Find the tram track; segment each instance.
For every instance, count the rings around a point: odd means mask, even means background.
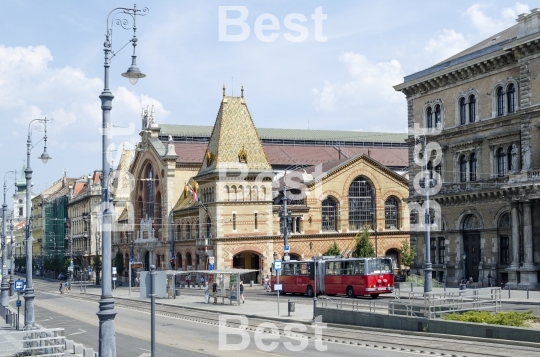
[[[360,347],[433,356],[465,357],[476,356],[490,356],[503,357],[524,354],[528,356],[540,356],[540,344],[472,338],[418,332],[400,331],[370,328],[348,327],[333,324],[326,327],[322,332],[321,342],[355,345]],[[157,315],[193,322],[244,330],[248,332],[258,332],[283,336],[294,339],[305,338],[309,340],[314,340],[318,338],[313,328],[308,327],[303,333],[285,332],[285,326],[294,320],[286,321],[247,314],[226,313],[227,315],[246,316],[249,324],[243,325],[232,318],[223,323],[219,317],[224,313],[180,306],[172,306],[158,302],[155,302],[155,310]],[[150,302],[115,297],[115,308],[124,309],[146,313],[150,313]],[[97,303],[101,298],[97,295],[63,295],[67,298],[93,302]],[[268,323],[270,321],[277,327],[278,331],[267,328],[262,329],[258,326],[264,322]],[[50,284],[43,284],[43,287],[50,288]],[[298,325],[302,322],[295,321]]]

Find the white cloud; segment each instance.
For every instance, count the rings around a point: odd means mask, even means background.
[[[465,49],[469,46],[469,43],[461,33],[458,33],[452,29],[445,29],[434,38],[428,41],[424,49],[427,54],[433,56],[433,62],[438,62],[454,55]]]
[[[474,27],[478,30],[481,35],[486,36],[493,35],[515,24],[515,20],[519,14],[525,13],[529,13],[529,5],[518,2],[512,7],[505,8],[500,12],[501,16],[500,18],[493,18],[485,14],[484,10],[488,7],[477,3],[471,6],[465,11],[465,15],[470,19]]]
[[[316,106],[317,110],[322,110],[331,111],[336,109],[336,106],[357,106],[359,105],[369,107],[378,103],[391,101],[392,102],[401,102],[402,97],[401,93],[395,92],[392,86],[402,81],[403,77],[400,63],[396,60],[392,60],[389,62],[384,62],[372,63],[365,55],[349,52],[341,55],[339,60],[344,63],[347,67],[350,78],[350,81],[342,84],[333,83],[327,80],[324,82],[324,86],[322,90],[314,89],[312,91],[318,98]]]

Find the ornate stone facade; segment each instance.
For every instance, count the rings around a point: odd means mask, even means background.
[[[465,276],[485,286],[490,283],[498,285],[502,282],[521,287],[538,288],[540,264],[540,224],[532,219],[540,214],[540,194],[538,190],[540,162],[540,77],[534,75],[540,68],[540,10],[534,9],[530,14],[518,16],[517,24],[444,61],[425,70],[406,77],[403,83],[395,87],[407,96],[410,152],[409,158],[414,168],[411,172],[409,185],[411,202],[423,203],[425,197],[414,188],[414,179],[430,174],[442,186],[433,199],[441,208],[440,224],[431,235],[429,245],[434,267],[433,276],[449,284],[456,284]],[[415,157],[420,161],[414,147],[425,136],[429,143],[438,144],[440,151],[438,157],[433,151],[426,172],[420,173],[425,168],[414,164]],[[425,253],[424,230],[411,234],[411,243],[418,252],[414,269],[421,270]],[[411,212],[413,219],[423,216],[423,212]]]

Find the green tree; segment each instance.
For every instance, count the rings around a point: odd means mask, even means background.
[[[365,225],[358,233],[356,237],[356,243],[355,248],[352,254],[352,256],[357,258],[362,257],[372,257],[376,254],[372,243],[369,237],[370,237],[369,226]]]
[[[124,258],[121,252],[119,251],[117,251],[113,262],[113,266],[115,266],[117,270],[117,275],[120,277],[125,269],[124,262]]]
[[[415,251],[412,250],[410,246],[410,242],[408,240],[404,240],[400,249],[399,249],[401,256],[401,261],[403,266],[409,267],[414,263],[415,255]]]
[[[100,274],[102,265],[101,262],[101,258],[99,255],[95,255],[93,259],[93,263],[92,266],[94,271],[96,275],[96,285],[99,285]]]
[[[324,254],[326,256],[336,256],[341,254],[341,252],[338,246],[336,241],[334,240],[333,244],[330,247]]]

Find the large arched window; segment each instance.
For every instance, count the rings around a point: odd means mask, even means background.
[[[146,176],[146,195],[147,209],[147,213],[148,217],[153,219],[154,217],[154,199],[155,201],[154,192],[154,178],[153,169],[151,165],[149,165],[147,169]]]
[[[499,177],[505,176],[506,175],[505,164],[505,153],[503,148],[499,148],[496,153],[497,159],[497,173]]]
[[[460,158],[459,165],[460,163],[460,182],[466,182],[467,178],[467,160],[464,154]]]
[[[509,238],[511,234],[511,230],[509,212],[502,214],[498,223],[498,229],[500,249],[500,265],[509,265]]]
[[[385,229],[398,229],[399,217],[399,206],[397,198],[393,197],[389,197],[385,203]]]
[[[338,218],[337,202],[333,197],[328,197],[322,201],[322,231],[337,231],[337,216]]]
[[[182,238],[182,228],[181,224],[179,224],[177,225],[176,234],[176,240],[181,240]]]
[[[466,123],[466,103],[465,98],[461,98],[459,102],[459,106],[460,120],[461,125],[467,124]]]
[[[480,221],[477,216],[473,214],[468,214],[465,218],[463,222],[463,230],[477,230],[482,228],[481,225]]]
[[[211,231],[212,225],[210,217],[207,217],[206,224],[206,232],[205,237],[207,238],[211,238]]]
[[[476,98],[474,95],[470,95],[472,96],[469,96],[469,122],[471,123],[475,122],[476,118]]]
[[[433,128],[433,116],[432,109],[430,106],[427,110],[426,115],[426,120],[427,128]]]
[[[507,151],[506,164],[507,172],[510,172],[514,170],[512,156],[512,146],[508,146],[506,153]]]
[[[195,237],[193,238],[198,239],[200,238],[200,227],[199,220],[197,220],[195,224]]]
[[[357,177],[351,184],[349,188],[349,230],[361,230],[364,225],[369,225],[372,229],[374,226],[375,213],[374,206],[374,194],[371,183],[363,177]]]
[[[157,193],[155,205],[157,206],[157,216],[155,220],[157,227],[161,227],[162,221],[162,210],[161,197],[161,193],[159,192]]]
[[[469,162],[469,180],[472,181],[476,181],[477,179],[477,160],[475,152],[470,155]]]
[[[190,223],[186,223],[186,239],[188,240],[192,239],[191,234],[191,227]]]
[[[441,109],[440,105],[436,105],[435,110],[435,128],[440,128],[441,126],[441,119],[442,121],[441,113]]]
[[[497,115],[500,116],[504,115],[504,92],[502,87],[499,87],[497,90]]]
[[[510,84],[507,88],[507,94],[506,92],[507,98],[507,103],[508,113],[514,113],[515,111],[515,88],[514,84]]]

